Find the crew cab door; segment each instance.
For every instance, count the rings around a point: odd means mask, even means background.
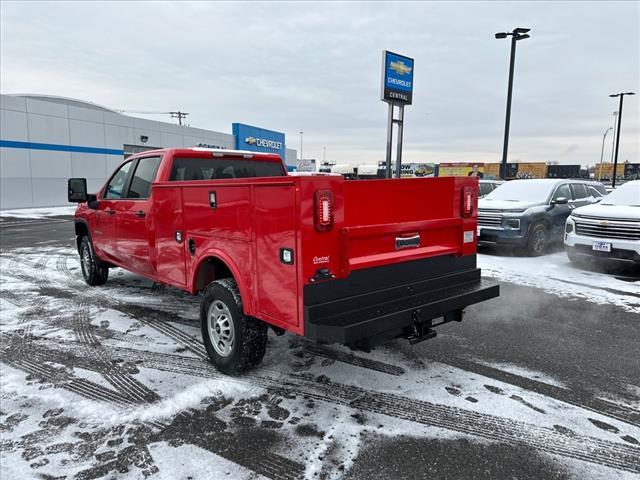
[[[574,209],[572,192],[570,188],[569,184],[561,184],[556,189],[552,197],[552,201],[564,197],[568,199],[570,203],[564,204],[555,204],[549,212],[552,228],[552,235],[562,235],[567,217],[569,216],[572,209]]]
[[[120,203],[122,202],[125,194],[125,190],[129,180],[133,161],[128,161],[120,166],[114,173],[107,183],[107,184],[98,203],[98,207],[95,213],[96,222],[93,230],[91,233],[92,243],[98,254],[108,259],[119,261],[116,249],[116,243],[118,216],[117,212],[122,207]]]
[[[122,264],[131,267],[131,269],[144,274],[154,274],[156,269],[155,264],[155,242],[153,218],[150,214],[151,194],[151,184],[155,177],[161,158],[157,156],[139,158],[135,161],[126,190],[125,198],[120,201],[116,213],[118,217],[115,244],[116,255]]]

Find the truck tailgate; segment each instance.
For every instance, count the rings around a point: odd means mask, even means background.
[[[462,193],[465,188],[477,188],[477,180],[472,178],[445,177],[430,179],[403,179],[344,182],[345,217],[340,239],[341,260],[340,265],[342,276],[353,270],[440,255],[463,255],[475,253],[475,213],[464,219],[462,215]],[[477,202],[476,194],[473,201]]]

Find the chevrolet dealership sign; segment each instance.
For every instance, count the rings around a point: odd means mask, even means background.
[[[413,81],[414,59],[387,51],[383,51],[382,87],[381,100],[398,105],[409,105],[412,103]]]
[[[275,150],[280,150],[283,146],[282,142],[260,138],[248,137],[244,140],[247,145],[256,145],[265,148]]]
[[[245,124],[237,123],[233,123],[232,128],[235,139],[235,148],[239,150],[245,150],[278,154],[284,161],[285,157],[285,137],[284,133],[269,130]]]

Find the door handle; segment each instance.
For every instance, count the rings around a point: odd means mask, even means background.
[[[115,214],[115,210],[113,209],[107,209],[104,211],[110,215],[114,215]]]
[[[135,213],[135,216],[139,218],[144,218],[146,215],[144,211],[139,211]]]

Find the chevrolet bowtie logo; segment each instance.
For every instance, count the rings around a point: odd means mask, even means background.
[[[394,70],[395,71],[400,75],[404,75],[410,73],[412,69],[412,67],[407,66],[403,61],[397,60],[399,61],[391,62],[390,65],[390,69]]]
[[[246,138],[245,139],[245,143],[252,145],[256,144],[256,138],[252,137],[248,137]]]
[[[607,221],[599,221],[599,225],[605,227],[607,227],[609,224],[609,222]]]

